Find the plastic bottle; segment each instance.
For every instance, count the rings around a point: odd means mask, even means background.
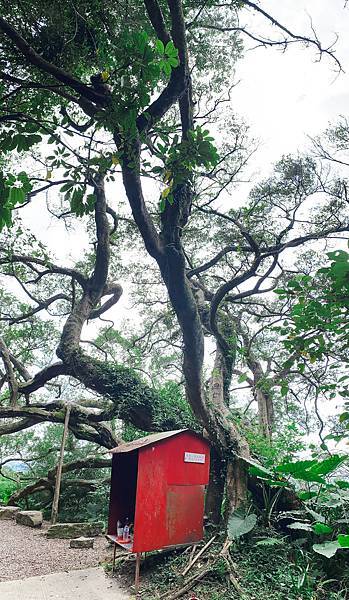
[[[123,541],[125,542],[129,542],[130,538],[130,533],[129,520],[127,517],[125,520],[125,524],[123,530]]]
[[[117,538],[119,539],[123,539],[124,528],[123,528],[121,523],[118,519],[117,524]]]

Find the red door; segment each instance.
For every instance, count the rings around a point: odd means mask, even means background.
[[[168,544],[169,546],[190,543],[200,541],[203,535],[204,497],[204,485],[170,485],[167,492],[166,515],[166,521]]]

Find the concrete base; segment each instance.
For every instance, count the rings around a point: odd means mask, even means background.
[[[116,600],[129,600],[130,596],[121,590],[116,581],[106,576],[102,568],[99,567],[86,569],[33,577],[21,580],[0,583],[0,596],[1,600],[73,600]]]

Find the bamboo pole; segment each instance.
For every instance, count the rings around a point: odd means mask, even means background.
[[[51,524],[53,525],[57,522],[60,494],[62,471],[64,455],[65,446],[68,433],[68,428],[71,408],[71,404],[67,404],[66,409],[62,439],[61,441],[60,454],[56,472],[56,478],[54,496],[52,505],[51,520]]]

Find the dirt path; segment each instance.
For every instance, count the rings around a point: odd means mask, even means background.
[[[91,568],[87,569],[53,574],[28,578],[24,580],[11,581],[0,583],[0,596],[1,600],[109,600],[128,600],[130,597],[123,591],[119,587],[115,580],[106,577],[102,568]]]
[[[18,525],[13,520],[0,520],[0,582],[21,579],[38,575],[46,575],[52,573],[98,566],[99,562],[104,562],[106,558],[110,559],[112,551],[105,538],[101,536],[95,539],[94,549],[69,549],[69,540],[48,540],[44,534],[47,524],[40,530]]]

